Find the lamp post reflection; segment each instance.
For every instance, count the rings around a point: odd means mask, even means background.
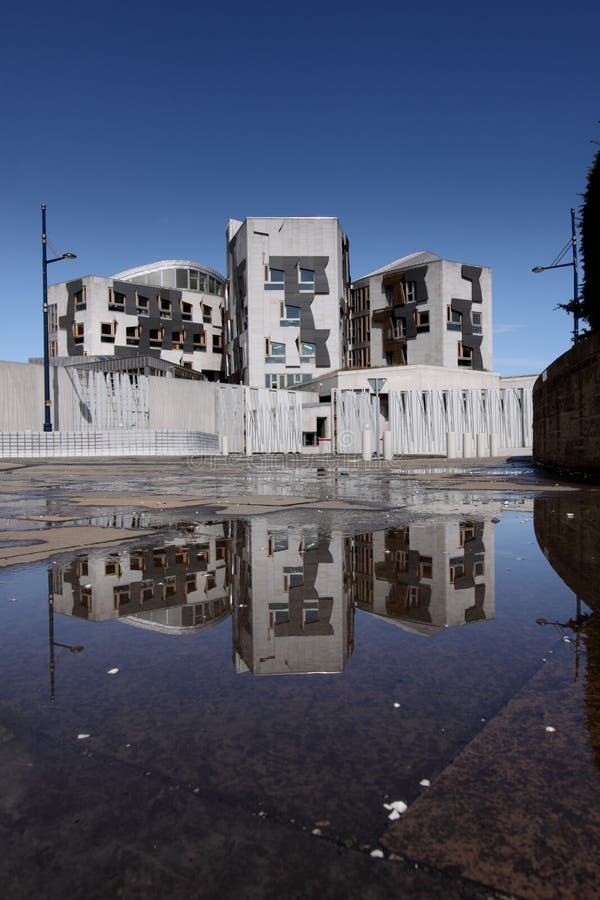
[[[48,569],[48,602],[49,624],[49,661],[50,683],[50,696],[51,702],[55,702],[55,647],[63,648],[72,653],[81,653],[85,648],[81,645],[71,645],[55,641],[54,638],[54,601],[53,578],[52,568]]]

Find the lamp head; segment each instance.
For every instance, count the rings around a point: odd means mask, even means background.
[[[532,272],[535,273],[539,273],[545,271],[545,267],[541,266],[537,266],[533,268],[532,267]]]
[[[75,253],[69,252],[68,252],[63,254],[61,258],[64,259],[72,260],[77,258]]]

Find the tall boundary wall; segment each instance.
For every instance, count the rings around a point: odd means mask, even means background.
[[[600,333],[587,337],[553,362],[536,380],[533,390],[533,458],[538,464],[589,476],[600,477]]]

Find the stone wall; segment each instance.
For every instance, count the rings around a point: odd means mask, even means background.
[[[600,334],[596,334],[583,340],[552,363],[538,378],[533,388],[533,457],[537,463],[569,471],[600,477]]]

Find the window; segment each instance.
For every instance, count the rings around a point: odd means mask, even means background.
[[[189,271],[189,288],[192,290],[198,290],[198,281],[199,271],[191,269]]]
[[[451,559],[450,562],[449,572],[450,578],[450,583],[455,583],[456,580],[464,575],[464,565],[462,560],[457,560]]]
[[[183,321],[192,321],[192,315],[193,311],[192,304],[186,302],[181,299],[180,304],[181,317]]]
[[[184,268],[176,268],[176,287],[179,289],[188,289],[188,270]]]
[[[397,340],[406,337],[406,320],[403,318],[393,320],[390,324],[388,332],[386,336],[391,339]]]
[[[293,326],[298,327],[300,326],[300,307],[292,306],[282,303],[280,306],[280,325],[289,327]]]
[[[222,335],[217,333],[212,335],[212,351],[218,353],[222,353]]]
[[[125,586],[117,586],[113,587],[114,608],[116,610],[120,609],[121,605],[128,604],[131,600],[131,593],[129,585]]]
[[[176,331],[172,331],[171,337],[172,343],[172,348],[175,350],[184,350],[184,343],[186,335],[185,331],[178,330]]]
[[[407,303],[416,301],[416,281],[406,281],[404,284],[405,299]]]
[[[420,557],[418,567],[418,574],[419,578],[432,579],[432,557]]]
[[[140,326],[127,326],[126,329],[126,344],[129,346],[139,346],[140,332]]]
[[[459,311],[451,308],[453,307],[447,305],[447,330],[455,330],[460,331],[462,328],[462,313]]]
[[[74,340],[74,345],[80,345],[84,343],[84,323],[80,322],[74,322],[72,327]]]
[[[471,314],[471,320],[473,328],[473,332],[477,334],[481,333],[482,318],[482,314],[480,312],[476,312],[472,311]]]
[[[212,323],[212,308],[206,304],[202,304],[202,313],[203,323],[208,324]]]
[[[475,525],[470,523],[468,524],[460,524],[460,546],[463,547],[467,543],[475,539],[476,534]]]
[[[415,318],[416,326],[417,333],[429,332],[430,326],[429,311],[425,311],[417,310],[415,314]]]
[[[136,293],[136,305],[139,316],[149,316],[149,298],[145,296]]]
[[[307,363],[314,362],[315,358],[316,350],[316,345],[310,342],[302,341],[300,344],[300,363]]]
[[[314,270],[304,269],[306,268],[299,268],[299,282],[308,286],[314,284]]]
[[[58,342],[55,340],[50,340],[48,344],[49,352],[49,356],[54,357],[58,356]]]
[[[172,308],[171,301],[159,296],[158,300],[159,312],[161,318],[165,318],[170,319],[172,315]]]
[[[74,294],[75,310],[81,310],[86,309],[86,287],[82,285],[82,288]],[[109,303],[110,301],[110,288],[109,290]]]
[[[474,563],[474,576],[484,576],[485,572],[485,563],[483,558],[479,559],[476,559]]]
[[[388,306],[392,306],[394,301],[394,289],[392,285],[385,285],[384,290],[385,292],[386,302]]]
[[[115,576],[120,577],[122,573],[120,564],[118,556],[116,557],[110,557],[105,560],[105,576]]]
[[[152,329],[149,329],[149,346],[152,348],[162,348],[162,341],[164,334],[164,330],[161,328],[156,328]]]
[[[458,342],[458,366],[463,367],[473,367],[473,352],[472,348],[466,347],[462,342]]]
[[[265,267],[265,289],[284,289],[285,271],[268,267]]]
[[[267,337],[265,340],[265,362],[280,363],[285,362],[286,356],[286,347],[285,343],[272,341]]]
[[[121,311],[125,311],[125,302],[126,298],[124,294],[113,289],[114,288],[108,288],[108,306],[109,310]]]
[[[115,337],[117,324],[114,320],[113,322],[101,323],[100,326],[101,342],[110,343],[115,343]]]
[[[199,333],[193,333],[193,350],[195,351],[206,352],[206,335],[204,331]]]

